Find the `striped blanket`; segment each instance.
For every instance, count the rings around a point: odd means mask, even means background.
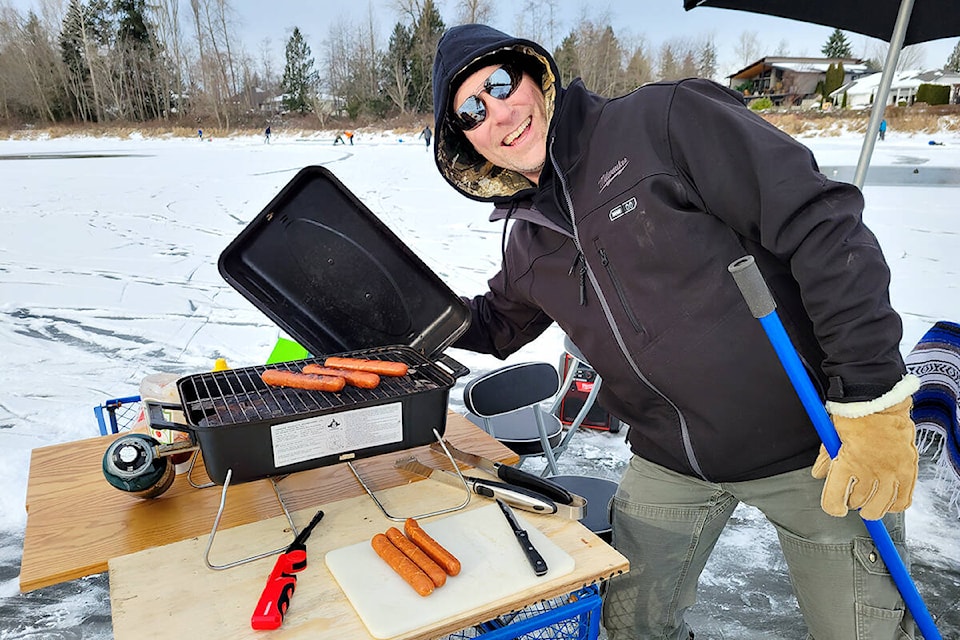
[[[918,428],[918,448],[922,453],[935,446],[934,455],[937,466],[937,478],[941,480],[940,487],[949,493],[950,503],[960,518],[960,422],[957,417],[960,412],[960,324],[940,321],[936,323],[921,339],[905,359],[908,372],[917,376],[921,383],[920,389],[913,395],[914,403],[911,415]]]

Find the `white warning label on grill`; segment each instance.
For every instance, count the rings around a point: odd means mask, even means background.
[[[337,454],[346,453],[375,446],[403,442],[402,403],[397,403],[344,411],[332,414],[278,424],[271,427],[274,462],[276,468]]]

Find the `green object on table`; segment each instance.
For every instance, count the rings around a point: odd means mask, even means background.
[[[266,364],[273,364],[277,363],[303,359],[310,357],[309,352],[297,342],[283,337],[279,337],[277,342],[267,360]]]

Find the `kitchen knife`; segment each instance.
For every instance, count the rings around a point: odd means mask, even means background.
[[[464,475],[468,488],[472,493],[493,499],[501,499],[517,508],[543,514],[552,514],[557,512],[557,506],[554,502],[539,494],[521,487],[490,480]],[[451,486],[463,488],[463,484],[456,473],[431,467],[422,463],[413,456],[395,461],[395,466],[425,478],[433,479]]]
[[[512,510],[504,501],[497,499],[497,503],[505,516],[516,538],[525,554],[527,559],[534,571],[535,575],[541,576],[547,573],[548,569],[547,564],[539,552],[530,541],[528,532],[522,527]]]
[[[574,495],[556,483],[514,467],[457,449],[448,441],[444,440],[444,443],[454,458],[498,477],[507,483],[530,489],[560,504],[567,505],[574,504]],[[440,443],[431,443],[431,448],[443,453]]]

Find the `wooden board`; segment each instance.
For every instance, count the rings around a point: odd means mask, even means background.
[[[307,541],[308,567],[298,575],[297,589],[280,631],[252,631],[249,620],[275,560],[273,556],[224,571],[213,571],[204,566],[203,555],[208,539],[206,535],[110,560],[110,591],[115,639],[145,640],[149,638],[266,639],[275,637],[341,640],[364,640],[372,637],[322,559],[332,550],[365,542],[395,523],[385,517],[366,494],[353,498],[319,505],[294,513],[294,521],[302,528],[320,507],[326,514]],[[425,640],[435,638],[622,573],[629,567],[625,558],[578,522],[523,512],[522,517],[574,559],[574,569],[566,575],[547,579],[523,590],[397,636],[397,640]],[[291,536],[283,516],[218,532],[211,552],[211,562],[221,564],[289,543]],[[401,518],[459,504],[464,494],[454,488],[428,480],[375,492],[389,513]],[[464,511],[491,505],[488,500],[475,496]],[[421,519],[425,529],[452,515]]]
[[[497,504],[489,505],[422,524],[424,530],[460,560],[462,568],[457,576],[448,578],[445,584],[426,597],[421,597],[375,553],[367,540],[328,552],[325,557],[326,564],[372,636],[379,639],[391,638],[432,624],[568,574],[573,571],[575,563],[572,557],[527,521],[520,511],[516,512],[531,541],[544,557],[549,570],[543,577],[535,575]]]
[[[106,436],[32,449],[26,499],[27,517],[19,586],[24,592],[108,570],[108,559],[209,533],[220,502],[220,487],[197,489],[189,485],[186,475],[178,475],[171,489],[155,500],[143,500],[109,486],[102,474],[102,456],[116,436]],[[292,474],[278,483],[289,510],[297,510],[361,494],[363,490],[344,463]],[[228,528],[283,515],[269,480],[262,480],[231,486],[221,527]],[[518,460],[517,455],[457,413],[448,412],[445,436],[459,448],[510,464]],[[397,455],[384,455],[357,461],[356,465],[375,490],[409,483],[410,475],[392,467]],[[423,447],[407,451],[435,464],[444,460]],[[208,481],[201,463],[193,478],[198,484]]]

